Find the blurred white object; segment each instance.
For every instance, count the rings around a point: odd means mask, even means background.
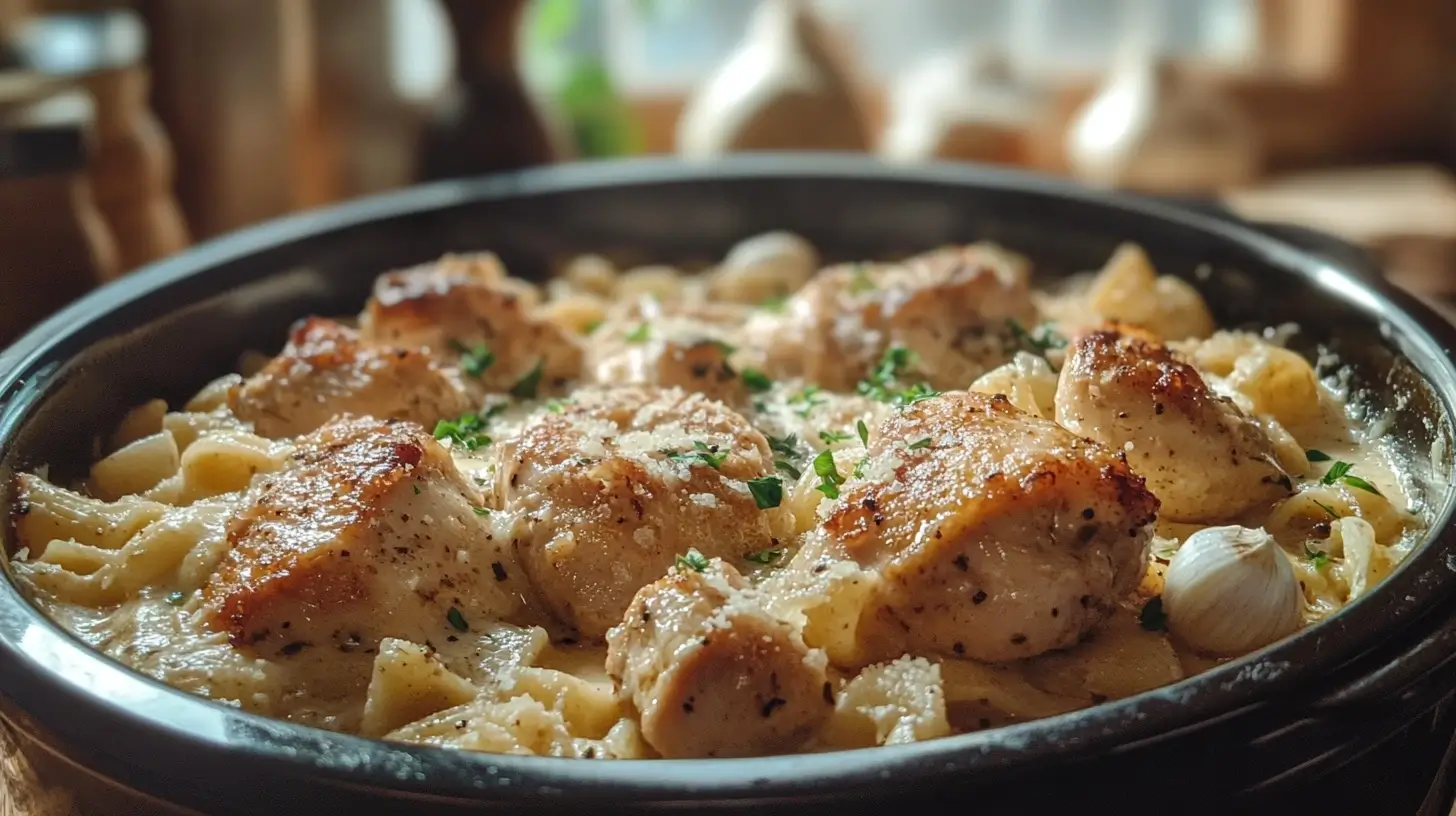
[[[1010,163],[1017,160],[1022,149],[1022,132],[1041,114],[1041,96],[1013,76],[1007,55],[999,51],[982,48],[961,48],[931,57],[905,75],[891,91],[889,122],[880,146],[881,155],[892,161],[913,162],[939,158]]]
[[[1256,127],[1232,99],[1178,67],[1170,60],[1157,58],[1145,49],[1130,46],[1116,63],[1106,83],[1075,116],[1066,136],[1067,159],[1074,175],[1091,184],[1160,193],[1216,191],[1247,183],[1258,175],[1261,159]]]
[[[763,0],[755,10],[744,40],[688,102],[677,128],[677,150],[686,157],[704,157],[732,151],[761,150],[868,150],[869,142],[866,126],[850,80],[832,54],[825,31],[802,0]]]

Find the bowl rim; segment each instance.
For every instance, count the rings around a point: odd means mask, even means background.
[[[1360,655],[1399,628],[1407,627],[1451,594],[1456,570],[1456,494],[1449,486],[1434,511],[1427,538],[1378,589],[1315,627],[1197,676],[1124,699],[1040,720],[920,743],[830,753],[735,759],[586,762],[489,754],[380,742],[253,715],[169,687],[91,650],[33,607],[7,575],[0,585],[0,691],[48,727],[66,729],[66,721],[109,722],[129,736],[123,743],[170,746],[183,758],[252,756],[283,774],[393,792],[473,800],[561,797],[680,800],[778,798],[916,784],[952,775],[1024,768],[1035,762],[1088,755],[1230,715]],[[1061,199],[1142,219],[1175,224],[1239,246],[1282,274],[1291,274],[1378,319],[1386,336],[1396,336],[1451,418],[1456,415],[1456,365],[1445,351],[1456,346],[1456,329],[1419,301],[1390,284],[1306,251],[1237,220],[1010,169],[936,163],[905,167],[850,154],[746,154],[708,162],[645,158],[551,166],[485,177],[437,182],[284,217],[216,238],[99,288],[38,325],[0,355],[0,455],[64,363],[98,338],[87,335],[97,321],[213,268],[317,236],[386,220],[486,201],[622,187],[647,187],[718,180],[803,179],[961,187]]]

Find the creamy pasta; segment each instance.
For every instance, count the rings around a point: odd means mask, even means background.
[[[509,277],[493,254],[455,256],[382,275],[361,315],[300,320],[277,356],[252,353],[182,407],[151,400],[126,414],[83,479],[63,485],[31,472],[16,480],[14,576],[44,610],[101,652],[183,690],[268,716],[383,739],[490,752],[601,759],[762,755],[906,743],[1062,713],[1163,685],[1286,637],[1368,592],[1403,559],[1419,532],[1389,452],[1376,432],[1352,420],[1339,384],[1283,345],[1293,330],[1221,331],[1191,284],[1158,273],[1135,245],[1056,292],[1033,290],[1026,259],[989,243],[946,247],[894,262],[821,265],[816,249],[796,235],[772,232],[741,242],[714,268],[690,275],[665,265],[622,270],[596,255],[571,259],[544,287]]]

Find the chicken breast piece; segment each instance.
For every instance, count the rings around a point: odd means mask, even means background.
[[[766,439],[738,414],[717,401],[676,389],[628,388],[579,390],[575,401],[532,418],[514,440],[496,444],[496,494],[501,505],[524,516],[525,530],[515,543],[519,557],[539,595],[558,619],[575,627],[584,638],[599,639],[618,622],[637,590],[662,576],[678,556],[695,547],[707,556],[740,562],[746,555],[776,547],[790,526],[781,508],[760,509],[746,482],[775,473]]]
[[[643,736],[664,758],[741,757],[793,752],[813,736],[833,712],[835,699],[824,653],[807,648],[796,630],[767,612],[736,569],[715,559],[702,573],[682,566],[638,592],[621,623],[608,633],[607,670],[622,697],[638,709]]]
[[[1159,343],[1101,329],[1075,340],[1059,379],[1056,401],[1056,420],[1071,431],[1127,452],[1128,459],[1161,501],[1165,520],[1181,522],[1215,523],[1233,519],[1253,507],[1289,496],[1293,483],[1279,465],[1274,446],[1264,429],[1229,400],[1215,394],[1196,369]]]
[[[466,387],[456,376],[423,353],[398,347],[376,346],[362,343],[357,332],[328,319],[313,317],[296,325],[284,350],[254,375],[229,389],[227,403],[237,417],[252,423],[257,434],[273,439],[300,435],[314,430],[342,414],[368,415],[381,418],[410,420],[432,427],[437,420],[460,415],[475,404]]]
[[[1030,299],[1027,270],[1020,260],[990,245],[973,245],[930,252],[896,264],[850,264],[824,269],[787,302],[780,313],[760,313],[746,328],[743,342],[754,345],[763,357],[763,367],[776,377],[802,377],[829,390],[850,390],[881,361],[887,349],[900,345],[914,353],[916,376],[940,389],[966,388],[978,376],[1008,360],[1015,346],[1010,320],[1032,325],[1036,315]]]
[[[515,562],[508,537],[495,534],[489,518],[476,514],[482,498],[457,471],[447,451],[414,423],[343,416],[299,441],[293,467],[259,480],[239,514],[228,523],[228,551],[203,591],[205,611],[213,628],[227,632],[233,644],[268,659],[314,665],[311,681],[332,673],[367,681],[371,655],[383,638],[393,637],[424,644],[458,644],[495,621],[510,619],[526,610],[527,581]]]
[[[490,391],[525,390],[522,396],[534,396],[537,388],[548,392],[579,376],[583,355],[576,338],[553,322],[531,316],[532,295],[507,276],[496,255],[489,253],[459,256],[447,256],[438,261],[381,275],[376,281],[373,294],[360,317],[360,332],[366,340],[423,349],[442,359],[459,361],[465,376]]]
[[[877,576],[857,622],[865,663],[913,654],[937,653],[994,662],[1023,658],[1074,644],[1099,624],[1141,579],[1158,502],[1120,454],[1015,408],[1005,397],[955,391],[912,404],[884,421],[872,438],[865,462],[840,488],[840,499],[829,506],[819,534],[812,535],[790,568],[830,574],[833,561],[848,559]]]
[[[591,380],[602,385],[644,385],[680,388],[739,406],[746,400],[747,392],[738,373],[728,361],[736,348],[725,339],[725,332],[700,319],[652,315],[652,321],[624,319],[619,315],[600,328],[594,335],[588,358]]]

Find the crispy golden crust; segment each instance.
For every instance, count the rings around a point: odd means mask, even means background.
[[[401,483],[417,477],[422,461],[448,454],[413,424],[347,417],[300,441],[296,468],[265,482],[255,501],[228,525],[229,550],[204,590],[204,598],[212,610],[214,624],[228,632],[235,643],[248,643],[266,635],[249,624],[257,610],[281,594],[308,605],[326,608],[350,603],[366,596],[367,573],[373,566],[363,557],[356,558],[344,542],[378,520],[383,497]],[[320,546],[320,541],[341,541],[341,546]]]
[[[313,316],[295,325],[285,349],[256,374],[229,390],[228,405],[239,418],[253,423],[258,434],[275,439],[313,431],[337,415],[348,413],[409,420],[431,426],[439,419],[457,416],[473,403],[463,387],[423,352],[397,347],[362,344],[358,333],[333,321]]]
[[[1211,523],[1233,519],[1255,506],[1290,495],[1293,483],[1279,466],[1273,443],[1266,432],[1229,399],[1218,396],[1194,367],[1162,344],[1108,330],[1098,330],[1077,339],[1070,348],[1058,387],[1056,409],[1058,422],[1073,431],[1113,447],[1128,450],[1128,459],[1162,501],[1164,516],[1175,521]]]
[[[483,346],[492,354],[492,362],[472,378],[484,388],[496,391],[509,390],[540,367],[539,388],[542,394],[558,388],[581,373],[582,355],[577,339],[552,322],[533,318],[519,288],[511,285],[493,254],[448,257],[437,262],[388,273],[377,278],[374,294],[360,317],[361,334],[366,340],[425,349],[441,359],[459,359],[461,349],[471,350]]]

